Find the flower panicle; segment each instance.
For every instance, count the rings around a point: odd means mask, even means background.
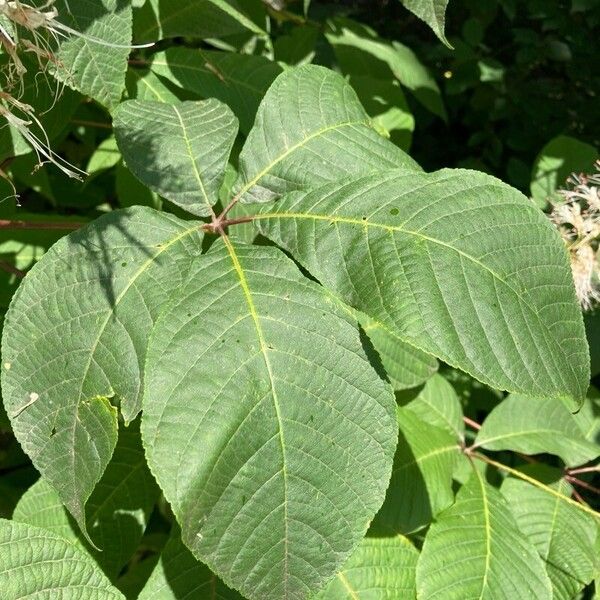
[[[558,199],[552,202],[551,220],[557,228],[566,244],[570,259],[576,293],[583,310],[589,310],[600,302],[600,161],[595,161],[595,172],[589,174],[585,173],[571,174],[563,187],[557,191]]]

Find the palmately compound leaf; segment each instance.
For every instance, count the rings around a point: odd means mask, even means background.
[[[227,104],[233,110],[240,121],[240,130],[247,135],[254,122],[259,105],[269,87],[283,69],[279,64],[261,56],[175,47],[152,56],[151,71],[159,76],[175,82],[189,92],[193,92],[207,98],[216,98]]]
[[[416,172],[421,168],[405,153],[383,137],[375,130],[370,118],[360,103],[353,89],[343,77],[323,67],[306,65],[285,71],[280,75],[269,89],[259,108],[254,126],[240,155],[239,178],[234,190],[242,202],[264,202],[272,200],[289,191],[312,188],[327,182],[336,181],[348,176],[365,174],[391,168],[403,168]]]
[[[90,537],[102,551],[93,550],[83,538],[75,522],[69,515],[55,490],[43,479],[38,480],[21,498],[13,514],[14,520],[47,529],[87,549],[109,577],[114,580],[136,549],[148,522],[150,514],[158,495],[158,489],[147,467],[139,433],[138,421],[128,427],[121,426],[117,446],[104,474],[86,505],[86,521]]]
[[[303,277],[295,264],[276,248],[237,245],[228,240],[215,243],[209,252],[198,259],[187,280],[158,321],[150,341],[147,358],[142,433],[149,465],[181,525],[183,540],[193,553],[232,587],[251,599],[303,598],[326,583],[358,544],[384,497],[391,470],[396,438],[395,402],[390,385],[382,381],[368,361],[356,328],[321,287]]]
[[[56,76],[66,84],[92,97],[110,109],[118,104],[125,87],[125,77],[132,38],[132,11],[130,3],[116,0],[99,0],[92,2],[88,0],[59,0],[55,5],[58,10],[58,20],[81,35],[67,34],[67,39],[61,42],[56,62]]]
[[[407,534],[418,530],[430,524],[434,517],[453,503],[452,477],[460,455],[460,448],[455,435],[421,420],[410,409],[398,407],[399,440],[396,451],[391,479],[383,506],[377,515],[372,526],[375,533],[384,535]]]
[[[181,533],[178,527],[174,526],[170,538],[162,552],[158,562],[137,600],[179,600],[185,598],[210,598],[216,600],[243,600],[242,596],[237,592],[226,587],[218,577],[205,565],[197,560],[181,540]]]
[[[349,305],[386,325],[404,340],[496,388],[532,395],[557,396],[576,409],[585,395],[589,379],[589,360],[581,313],[575,297],[572,276],[564,245],[548,220],[525,196],[494,178],[476,171],[444,170],[429,174],[402,170],[382,173],[321,187],[313,192],[289,194],[278,202],[265,208],[254,220],[260,232],[288,250],[316,278]]]
[[[520,598],[531,600],[547,600],[552,597],[551,586],[542,562],[534,547],[520,532],[506,501],[498,491],[487,483],[475,468],[472,475],[457,495],[455,504],[439,515],[427,534],[417,566],[417,595],[419,599],[462,600],[470,599],[489,600],[513,600]]]
[[[552,586],[554,600],[572,600],[591,581],[600,568],[600,562],[595,545],[600,521],[569,504],[560,498],[515,477],[507,477],[503,483],[500,491],[507,499],[520,529],[532,543],[544,561]],[[548,485],[568,498],[572,491],[571,487],[561,476],[560,471],[554,471],[554,478],[547,480],[552,474],[550,469],[542,470],[540,466],[528,469],[528,474],[541,478]]]
[[[215,99],[198,102],[188,101],[176,104],[134,100],[122,103],[115,112],[113,124],[118,145],[128,168],[148,187],[191,213],[200,216],[210,216],[213,212],[212,206],[216,203],[231,149],[238,130],[237,119],[226,105]]]
[[[445,36],[445,16],[446,10],[449,0],[399,0],[404,6],[419,18],[429,25],[438,38],[447,46],[451,47]]]
[[[408,539],[399,535],[386,538],[365,537],[354,553],[324,590],[315,596],[315,600],[341,600],[370,599],[375,600],[416,598],[415,570],[419,553]]]
[[[600,456],[600,446],[586,439],[575,418],[564,404],[552,398],[524,398],[518,395],[510,395],[493,409],[485,420],[477,435],[475,446],[493,450],[510,450],[527,454],[550,453],[559,456],[567,466],[581,465]]]
[[[26,598],[93,600],[124,600],[124,596],[113,586],[88,554],[70,542],[50,531],[20,523],[0,519],[0,588],[3,600],[18,600]]]
[[[85,532],[85,503],[109,463],[117,438],[117,411],[109,399],[118,402],[126,422],[132,421],[141,408],[142,374],[148,337],[161,306],[182,282],[192,258],[200,253],[202,236],[198,223],[188,222],[145,208],[133,208],[108,214],[57,242],[30,271],[15,294],[5,320],[2,344],[2,397],[16,437],[44,479],[54,487],[62,501]]]

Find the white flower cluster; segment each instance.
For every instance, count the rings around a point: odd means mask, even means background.
[[[600,301],[600,264],[599,260],[600,226],[600,160],[595,165],[596,172],[592,174],[573,174],[568,178],[564,188],[558,190],[561,200],[554,202],[550,218],[557,227],[566,243],[569,253],[577,296],[584,310],[588,310]]]

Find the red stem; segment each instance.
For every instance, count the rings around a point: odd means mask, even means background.
[[[8,273],[15,275],[20,278],[22,278],[25,276],[25,272],[4,261],[0,261],[0,269],[1,269]]]
[[[474,429],[478,431],[481,429],[481,425],[477,423],[477,422],[469,418],[464,416],[463,419],[464,423],[468,425]]]
[[[69,223],[65,222],[42,222],[15,220],[4,220],[0,219],[0,229],[11,229],[34,230],[74,230],[83,227],[86,223],[78,222],[73,222]]]

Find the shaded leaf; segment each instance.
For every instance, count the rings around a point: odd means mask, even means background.
[[[161,306],[180,284],[192,257],[199,253],[202,236],[197,223],[191,223],[143,208],[111,212],[83,229],[63,238],[52,247],[29,273],[15,294],[4,324],[2,346],[3,367],[2,395],[15,435],[38,470],[57,493],[83,530],[85,526],[84,505],[109,462],[117,439],[117,411],[108,398],[118,401],[125,420],[130,422],[140,410],[142,373],[148,336]]]
[[[403,340],[494,387],[523,393],[560,397],[572,407],[578,407],[588,388],[589,360],[580,309],[576,301],[571,273],[563,243],[546,217],[523,195],[492,177],[474,171],[444,170],[430,174],[393,171],[324,186],[314,192],[289,194],[274,205],[263,208],[254,221],[259,231],[289,251],[311,274],[352,307],[383,323]]]
[[[73,598],[79,600],[124,600],[124,596],[112,586],[106,577],[98,568],[93,559],[82,550],[60,536],[43,529],[12,521],[0,520],[0,544],[2,548],[0,555],[0,586],[4,600],[16,600],[28,597],[51,598]]]
[[[237,120],[227,106],[216,100],[170,104],[133,100],[122,103],[114,113],[113,125],[117,142],[127,166],[139,180],[151,189],[191,213],[200,216],[208,216],[214,213],[212,207],[216,203],[231,149],[237,133]]]
[[[197,560],[182,542],[180,529],[175,526],[155,568],[139,596],[138,600],[179,600],[183,598],[203,598],[209,596],[215,600],[242,600],[242,595],[228,588],[210,570],[207,566]]]
[[[582,464],[600,456],[600,447],[586,439],[575,418],[564,404],[552,398],[527,398],[517,395],[510,395],[490,412],[477,435],[475,446],[492,450],[511,450],[527,454],[549,453],[558,455],[569,466]]]
[[[417,594],[420,599],[441,598],[445,600],[464,600],[468,598],[477,598],[481,600],[512,600],[519,598],[546,600],[552,597],[551,585],[541,560],[532,544],[523,537],[507,504],[499,491],[489,485],[475,469],[469,480],[458,493],[455,504],[440,515],[427,534],[417,566]]]
[[[398,408],[399,439],[393,466],[392,476],[384,504],[375,519],[372,528],[376,534],[394,535],[400,533],[408,534],[429,525],[434,517],[453,503],[452,477],[461,450],[455,436],[418,418],[414,413],[404,408]]]
[[[376,132],[369,117],[359,102],[353,88],[339,75],[322,67],[306,65],[285,71],[271,86],[259,108],[255,124],[240,155],[239,162],[239,179],[235,189],[242,202],[266,202],[292,190],[311,188],[330,181],[336,181],[352,174],[357,175],[401,166],[411,171],[420,169],[411,158]]]
[[[158,53],[152,57],[151,72],[175,82],[187,91],[193,92],[205,98],[216,98],[227,104],[239,118],[241,131],[247,134],[253,125],[260,102],[270,86],[282,70],[278,64],[263,57],[225,52],[183,48],[172,48],[163,53]]]
[[[114,454],[102,478],[94,490],[86,506],[86,523],[91,538],[101,551],[94,550],[83,538],[76,524],[66,511],[58,495],[50,485],[43,480],[39,480],[23,495],[13,514],[14,520],[52,531],[88,551],[103,569],[109,578],[114,579],[135,551],[147,524],[151,510],[158,495],[158,490],[147,467],[140,438],[138,425],[127,428],[122,427]]]
[[[396,434],[393,393],[368,363],[358,332],[320,287],[303,277],[293,262],[277,249],[235,245],[218,241],[196,263],[187,281],[156,324],[148,351],[142,432],[149,464],[181,525],[185,544],[230,586],[250,598],[301,597],[319,588],[340,568],[364,534],[370,520],[382,503],[391,470]]]

